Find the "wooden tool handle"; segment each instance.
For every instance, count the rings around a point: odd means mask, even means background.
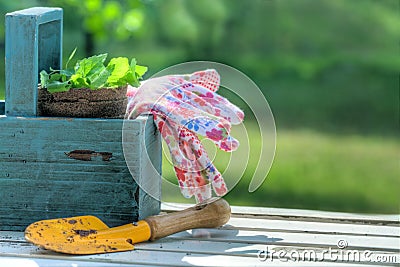
[[[180,211],[165,215],[159,215],[147,217],[145,220],[149,225],[151,230],[151,236],[149,240],[154,240],[160,238],[182,231],[197,228],[212,228],[221,226],[229,220],[231,211],[228,202],[221,198],[217,200],[211,199],[205,203],[201,203],[193,207]]]

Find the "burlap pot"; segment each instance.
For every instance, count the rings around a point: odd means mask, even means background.
[[[73,117],[88,118],[121,118],[124,116],[127,104],[126,92],[127,86],[111,89],[109,88],[104,88],[97,90],[92,90],[88,88],[71,89],[66,92],[49,93],[46,89],[39,88],[38,101],[38,112],[39,116]]]

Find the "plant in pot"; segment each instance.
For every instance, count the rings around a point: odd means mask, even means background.
[[[148,67],[137,65],[134,58],[129,62],[128,58],[124,57],[111,58],[106,66],[105,62],[108,54],[101,54],[78,60],[73,68],[68,68],[68,64],[75,55],[76,48],[71,54],[66,64],[65,69],[59,70],[50,69],[50,73],[43,69],[40,73],[40,80],[38,102],[38,115],[43,116],[84,117],[99,118],[123,118],[127,103],[126,92],[128,84],[136,87],[140,85],[140,80],[147,70]]]

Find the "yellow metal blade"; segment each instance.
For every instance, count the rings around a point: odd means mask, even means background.
[[[117,227],[110,228],[99,219],[93,216],[80,216],[68,218],[47,220],[36,222],[27,227],[25,231],[25,238],[30,242],[48,249],[59,252],[71,254],[92,254],[133,250],[134,248],[133,244],[140,242],[147,241],[150,237],[150,226],[144,221],[140,221],[134,224],[129,224]]]

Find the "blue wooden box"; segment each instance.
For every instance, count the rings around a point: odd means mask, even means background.
[[[158,175],[161,171],[161,144],[160,137],[151,117],[141,117],[135,120],[125,121],[121,119],[95,119],[48,117],[37,117],[38,85],[38,74],[40,70],[52,68],[57,69],[61,68],[62,30],[62,8],[32,8],[6,14],[6,101],[0,104],[0,230],[23,230],[29,224],[35,221],[44,219],[89,214],[97,216],[111,226],[132,222],[150,215],[159,213],[160,207],[161,181]]]

